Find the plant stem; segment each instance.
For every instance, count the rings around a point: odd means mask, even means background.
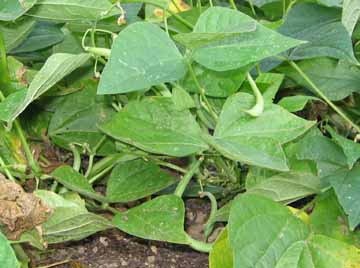
[[[182,23],[190,29],[192,30],[194,27],[194,25],[176,13],[170,10],[167,10],[172,16],[180,22]]]
[[[89,179],[89,183],[92,184],[97,180],[107,174],[113,167],[114,166],[110,166],[106,168],[96,175]]]
[[[234,1],[235,0],[229,0],[229,2],[231,6],[234,10],[238,10],[238,9]]]
[[[262,95],[261,92],[257,86],[255,82],[251,76],[250,73],[247,73],[247,78],[254,94],[256,99],[256,104],[249,110],[244,111],[252,116],[257,117],[261,115],[263,113],[264,109],[264,100]]]
[[[81,157],[80,153],[76,147],[76,145],[72,143],[71,145],[70,143],[70,148],[73,154],[73,169],[78,172],[80,170],[81,164]]]
[[[199,194],[201,198],[208,197],[211,203],[211,209],[209,217],[205,226],[204,232],[206,239],[209,237],[213,229],[215,221],[214,220],[216,216],[217,210],[217,201],[215,197],[212,193],[208,192],[203,192]]]
[[[248,1],[252,12],[255,17],[257,17],[256,11],[255,10],[254,5],[252,0],[250,0]]]
[[[289,61],[290,64],[302,77],[313,89],[317,94],[319,96],[336,112],[347,122],[359,133],[360,133],[360,127],[353,122],[350,118],[327,97],[314,83],[303,71],[294,61]]]
[[[182,196],[185,191],[187,186],[194,175],[197,171],[204,159],[204,157],[200,157],[199,159],[192,163],[186,174],[183,177],[177,186],[175,191],[174,194],[180,197],[182,197]]]
[[[205,90],[204,89],[200,84],[197,78],[194,70],[190,61],[188,60],[187,59],[187,63],[189,71],[195,83],[195,84],[199,91],[201,97],[204,101],[205,102],[205,106],[204,108],[208,111],[215,121],[216,123],[218,119],[218,116],[214,110],[213,110],[211,105],[208,100],[205,94]],[[200,99],[200,103],[201,105],[201,101]]]
[[[87,169],[85,173],[85,177],[88,177],[92,170],[95,156],[96,156],[97,151],[102,145],[105,141],[107,137],[104,135],[100,140],[94,147],[92,150],[88,150],[90,151],[89,157],[89,161]]]
[[[180,167],[171,163],[161,160],[156,160],[158,159],[154,160],[157,164],[161,166],[166,167],[184,174],[187,173],[187,170]]]
[[[13,176],[7,167],[5,163],[1,157],[0,155],[0,168],[1,166],[4,170],[5,175],[9,178],[8,179],[14,182],[16,182],[15,178]]]
[[[211,243],[205,243],[205,242],[193,239],[192,237],[187,234],[186,235],[189,242],[189,245],[194,249],[198,251],[207,253],[210,252],[213,246],[213,244]]]

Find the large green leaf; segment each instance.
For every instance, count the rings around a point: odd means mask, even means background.
[[[107,0],[90,0],[86,1],[80,0],[38,0],[34,7],[26,14],[41,19],[60,21],[70,21],[93,20],[98,20],[104,16],[106,12],[110,10],[112,6],[111,2]]]
[[[30,52],[42,49],[54,45],[63,41],[64,35],[61,30],[61,26],[53,23],[42,22],[38,22],[35,26],[33,30],[21,44],[10,51],[13,54]]]
[[[275,267],[281,258],[291,246],[301,243],[309,234],[308,228],[297,218],[293,217],[290,211],[285,207],[267,198],[254,195],[248,195],[246,194],[236,199],[232,204],[228,226],[229,230],[229,238],[231,246],[234,250],[234,267],[240,268]],[[286,267],[298,267],[290,265]]]
[[[141,159],[118,164],[113,170],[108,180],[107,187],[106,197],[109,202],[127,202],[137,200],[153,194],[175,183],[176,179],[172,176],[161,170],[159,166],[152,162],[146,161]]]
[[[20,266],[19,262],[17,261],[16,256],[9,242],[4,235],[0,232],[0,266],[6,268],[19,268]]]
[[[283,171],[288,170],[284,153],[282,149],[281,145],[294,139],[306,132],[310,127],[314,125],[314,122],[302,119],[288,112],[279,106],[271,104],[266,107],[264,113],[257,117],[252,117],[243,111],[253,106],[254,102],[254,97],[245,93],[239,93],[228,98],[221,113],[213,138],[212,145],[223,154],[228,157],[248,164]]]
[[[66,96],[62,102],[57,106],[54,115],[52,116],[48,130],[49,135],[55,144],[64,148],[69,149],[70,143],[85,144],[92,150],[100,144],[100,148],[97,148],[96,154],[101,155],[107,155],[116,152],[114,141],[107,139],[102,142],[104,134],[99,131],[97,125],[106,122],[115,114],[115,110],[111,106],[110,100],[103,96],[97,96],[96,93],[97,82],[93,80],[82,80],[81,83],[84,88],[80,91]]]
[[[85,202],[76,195],[69,193],[65,196],[61,196],[49,191],[39,190],[35,194],[38,196],[54,210],[52,215],[49,220],[42,225],[43,237],[44,241],[50,244],[56,243],[60,243],[73,240],[81,240],[97,232],[105,230],[113,227],[109,221],[98,215],[88,212],[85,206]]]
[[[5,121],[9,123],[13,122],[17,117],[20,114],[24,111],[31,102],[39,97],[47,91],[64,77],[69,74],[76,69],[81,66],[90,59],[90,54],[82,54],[76,55],[59,53],[51,55],[41,69],[35,76],[29,87],[26,92],[26,94],[23,99],[19,98],[15,99],[20,103],[12,103],[15,98],[11,96],[11,95],[3,102],[12,102],[9,104],[5,104],[14,108],[9,115],[9,116]],[[14,94],[19,94],[15,92]]]
[[[5,47],[7,51],[9,51],[14,48],[21,44],[23,42],[33,29],[36,23],[32,18],[24,18],[26,19],[21,19],[15,22],[9,23],[0,23],[0,30],[3,36],[5,43]]]
[[[359,86],[360,80],[360,70],[358,67],[351,65],[344,61],[338,61],[328,58],[318,58],[314,59],[309,59],[298,62],[299,66],[306,74],[321,90],[326,96],[332,100],[340,100],[345,98],[354,92],[360,92]],[[277,69],[284,73],[297,83],[311,90],[313,89],[292,67],[282,67]]]
[[[184,224],[185,210],[183,202],[181,198],[175,195],[163,195],[145,203],[137,207],[131,209],[124,213],[120,213],[113,218],[113,223],[116,227],[125,232],[135,236],[147,239],[183,244],[188,244],[188,239],[184,229]]]
[[[328,180],[334,189],[340,203],[344,209],[345,212],[348,216],[350,229],[353,230],[357,227],[360,222],[360,197],[358,191],[360,184],[360,166],[354,166],[350,171],[346,169],[339,170],[327,177]]]
[[[292,49],[288,54],[288,58],[294,60],[326,56],[346,60],[353,63],[358,64],[353,52],[351,37],[341,22],[341,12],[335,8],[330,8],[314,4],[308,4],[298,4],[289,11],[286,17],[283,25],[279,28],[279,32],[290,37],[307,41],[309,42]]]
[[[185,156],[208,149],[207,144],[200,138],[201,130],[197,123],[189,111],[178,111],[170,98],[162,97],[149,97],[139,101],[135,101],[131,102],[108,122],[100,127],[102,131],[114,138],[126,143],[136,146],[143,150],[154,153],[171,155],[180,157]]]
[[[147,22],[137,22],[129,26],[122,31],[116,39],[112,47],[110,58],[102,74],[98,90],[98,94],[112,94],[123,93],[145,89],[166,82],[175,81],[183,77],[186,71],[186,66],[183,58],[176,46],[165,32],[155,25]]]
[[[28,11],[37,1],[37,0],[4,0],[0,2],[0,21],[13,21]]]
[[[345,27],[349,33],[351,35],[360,17],[360,2],[357,0],[344,0],[343,3],[342,18],[342,22]]]
[[[206,36],[210,33],[220,33],[224,36],[219,39],[212,40],[199,47],[195,48],[192,52],[192,58],[199,63],[209,69],[217,71],[224,71],[236,69],[272,56],[276,55],[302,43],[301,41],[289,38],[267,28],[258,23],[250,17],[240,12],[228,8],[214,7],[205,11],[200,17],[196,24],[192,35],[196,33],[197,38],[201,33]],[[255,23],[255,27],[251,26]]]
[[[267,198],[249,194],[245,194],[236,199],[231,208],[228,228],[230,244],[234,252],[234,267],[241,268],[258,268],[262,267],[267,268],[286,268],[290,267],[295,268],[305,267],[314,268],[341,268],[356,267],[360,262],[360,250],[355,247],[340,241],[322,235],[316,234],[311,232],[308,226],[292,214],[289,209]]]
[[[63,166],[59,167],[51,173],[52,178],[53,177],[67,188],[71,190],[81,194],[88,197],[92,198],[96,200],[104,201],[105,199],[104,197],[97,193],[95,191],[90,184],[86,178],[81,174],[73,169],[72,167],[68,166]]]

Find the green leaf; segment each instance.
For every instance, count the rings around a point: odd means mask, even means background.
[[[183,87],[175,86],[172,91],[172,99],[177,110],[181,111],[184,110],[188,109],[193,108],[196,106],[194,101],[187,91],[182,88]]]
[[[267,198],[249,194],[245,194],[236,199],[231,207],[230,216],[228,227],[230,244],[234,252],[234,267],[241,268],[266,267],[286,268],[290,267],[295,268],[305,267],[328,268],[339,268],[356,267],[360,262],[359,249],[343,242],[321,235],[311,232],[308,226],[303,222],[292,214],[289,209]]]
[[[18,103],[12,104],[10,105],[17,108],[10,112],[11,115],[7,118],[6,117],[6,122],[11,123],[16,119],[18,115],[22,113],[32,101],[36,99],[42,95],[63,78],[82,65],[90,59],[90,54],[83,54],[75,55],[58,53],[60,54],[54,54],[50,56],[40,71],[36,74],[27,91],[25,98]],[[9,98],[15,99],[10,95],[5,101],[9,101]],[[16,98],[16,100],[20,100],[20,98]]]
[[[0,266],[6,268],[20,268],[20,265],[16,258],[16,256],[9,242],[4,235],[0,232]]]
[[[48,130],[49,135],[55,144],[64,148],[69,149],[69,144],[73,143],[82,144],[87,144],[90,150],[94,150],[102,140],[104,136],[100,131],[97,126],[109,120],[115,113],[114,109],[111,106],[110,100],[103,96],[97,96],[96,93],[97,82],[93,80],[81,80],[81,86],[84,87],[81,91],[65,96],[64,100],[57,106],[54,115],[52,116]],[[96,155],[107,155],[116,152],[115,145],[113,141],[107,138],[100,146],[96,151]]]
[[[349,33],[350,35],[352,34],[357,23],[360,17],[360,2],[356,0],[344,0],[343,4],[342,17],[342,23]]]
[[[234,70],[219,72],[208,69],[198,64],[194,64],[193,68],[197,78],[200,84],[204,89],[206,95],[214,97],[227,97],[238,91],[238,90],[245,79],[246,75],[250,68],[251,67],[247,66]],[[190,92],[199,93],[198,87],[194,81],[191,74],[188,72],[182,83],[183,87]]]
[[[268,197],[276,201],[280,201],[284,203],[291,203],[295,201],[303,198],[310,195],[314,194],[319,193],[321,189],[320,184],[320,178],[310,173],[292,172],[289,173],[280,173],[270,176],[249,188],[247,190],[248,193],[252,193]]]
[[[154,153],[163,154],[180,157],[190,155],[207,149],[207,145],[201,138],[201,129],[189,111],[179,111],[175,108],[171,98],[161,97],[149,97],[139,101],[132,101],[108,122],[99,128],[112,137],[123,142],[133,145],[143,150]]]
[[[214,133],[214,141],[212,145],[223,154],[231,159],[241,161],[248,164],[283,171],[287,171],[288,169],[284,152],[281,145],[290,141],[301,135],[314,125],[314,122],[302,119],[288,112],[279,106],[271,104],[266,107],[264,113],[258,117],[253,117],[243,112],[253,106],[254,101],[254,97],[245,93],[239,93],[228,98],[224,106]]]
[[[38,190],[35,194],[51,207],[54,211],[49,220],[42,225],[43,234],[43,238],[48,244],[62,243],[67,241],[83,239],[97,232],[112,228],[113,226],[108,220],[98,215],[88,212],[85,207],[85,202],[73,193],[69,193],[63,197],[52,192],[43,190]]]
[[[319,176],[322,177],[332,174],[333,172],[346,166],[347,166],[347,160],[342,150],[338,145],[333,142],[328,138],[324,137],[320,132],[319,134],[312,136],[306,136],[298,142],[296,144],[296,155],[297,159],[302,160],[311,160],[316,162],[317,167]]]
[[[228,236],[228,232],[227,228],[225,228],[218,237],[214,244],[209,256],[209,264],[210,268],[233,268],[233,257],[232,250],[229,243]]]
[[[6,0],[2,0],[0,4],[0,21],[13,21],[28,11],[37,1],[38,0],[24,0],[20,1]]]
[[[171,242],[171,243],[188,244],[187,236],[184,230],[184,224],[185,210],[183,202],[180,197],[173,195],[164,195],[158,197],[139,206],[131,209],[123,213],[120,213],[113,218],[113,224],[121,230],[132,235],[146,239]]]
[[[106,12],[111,10],[112,4],[107,0],[90,0],[86,1],[80,0],[38,0],[34,7],[26,14],[40,19],[60,21],[68,21],[95,20],[99,20],[104,16]],[[107,16],[112,14],[106,14]]]
[[[247,20],[242,17],[240,13],[230,9],[224,8],[216,7],[214,8],[210,8],[200,16],[194,28],[192,33],[179,34],[173,37],[175,40],[188,48],[193,49],[205,46],[218,41],[224,41],[225,39],[238,36],[243,33],[250,32],[255,32],[257,25],[255,20]],[[230,16],[232,20],[229,20]]]
[[[229,230],[229,238],[231,246],[234,250],[234,267],[240,268],[267,267],[278,267],[277,264],[281,258],[292,245],[300,243],[309,236],[309,231],[305,224],[299,219],[293,216],[287,208],[267,198],[254,195],[247,194],[241,196],[234,201],[231,208],[229,222],[228,226]],[[297,267],[299,266],[290,265],[286,267]]]
[[[145,89],[166,82],[176,81],[184,76],[186,71],[186,66],[183,58],[176,46],[165,32],[155,25],[147,22],[138,22],[130,25],[123,30],[116,39],[112,47],[110,58],[102,74],[98,90],[98,94],[114,94],[130,92]]]
[[[51,173],[51,176],[67,188],[83,195],[100,201],[104,201],[105,199],[104,197],[94,191],[94,190],[86,178],[82,175],[69,166],[62,166],[60,167],[59,167]]]
[[[346,62],[342,61],[339,62],[329,58],[318,58],[316,59],[310,59],[301,61],[297,63],[299,66],[305,73],[322,91],[327,97],[334,101],[341,100],[348,96],[354,92],[360,92],[358,85],[360,82],[360,72],[359,68]],[[284,73],[298,84],[312,90],[311,86],[291,67],[282,67],[277,69]]]
[[[295,60],[326,56],[346,60],[355,64],[359,64],[354,55],[351,38],[345,27],[341,24],[341,13],[338,9],[325,7],[319,5],[308,3],[300,3],[292,8],[286,16],[284,24],[279,28],[279,32],[290,37],[308,41],[308,43],[299,46],[293,49],[288,53],[287,57],[292,60]]]
[[[172,176],[161,170],[159,166],[152,162],[146,161],[141,159],[118,164],[113,170],[108,180],[107,187],[106,197],[109,202],[121,202],[125,203],[130,201],[134,201],[151,195],[175,183],[176,179]]]
[[[15,48],[11,50],[11,54],[22,53],[30,52],[46,48],[56,44],[62,42],[64,38],[64,34],[63,34],[59,25],[52,23],[42,22],[38,22],[35,26],[33,30],[21,44]]]
[[[336,133],[333,129],[329,127],[329,128],[326,129],[330,132],[331,136],[335,143],[341,147],[347,159],[347,163],[350,170],[351,169],[360,157],[360,144],[359,144]]]
[[[301,95],[297,95],[295,96],[291,96],[282,98],[278,103],[278,105],[282,106],[282,107],[290,112],[295,112],[300,111],[304,109],[306,105],[310,100],[314,100],[321,101],[321,100],[317,98],[312,96]]]
[[[350,231],[348,225],[347,218],[341,206],[338,201],[336,195],[332,189],[318,196],[315,203],[315,207],[312,212],[310,216],[310,225],[312,230],[317,233],[325,235],[338,240],[352,244],[358,247],[360,246],[360,233]]]
[[[242,34],[231,35],[216,41],[211,42],[192,51],[192,58],[199,63],[209,69],[217,71],[222,71],[233,70],[261,60],[271,56],[276,55],[302,43],[301,41],[289,38],[267,28],[258,23],[250,17],[240,12],[228,8],[214,7],[205,11],[200,17],[194,29],[194,33],[225,33],[231,31],[237,31]],[[251,26],[255,23],[256,27]]]
[[[0,30],[4,38],[6,51],[9,51],[13,49],[22,43],[34,28],[34,27],[36,23],[32,18],[24,18],[26,19],[21,19],[15,22],[8,23],[4,24],[5,23],[0,23]]]
[[[360,197],[358,193],[358,190],[360,186],[360,166],[354,166],[350,171],[346,169],[339,170],[335,172],[331,175],[326,178],[330,183],[334,189],[340,203],[344,209],[345,213],[348,215],[349,221],[350,230],[354,230],[360,222]]]

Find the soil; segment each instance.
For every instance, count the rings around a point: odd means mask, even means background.
[[[208,255],[194,251],[189,246],[176,245],[162,242],[145,240],[133,237],[117,230],[113,229],[93,235],[85,240],[55,245],[50,246],[46,252],[39,253],[30,249],[26,252],[30,254],[33,261],[34,267],[39,267],[65,261],[69,262],[51,267],[62,268],[120,268],[124,267],[131,268],[208,268]],[[201,239],[203,226],[206,221],[209,210],[209,205],[205,200],[191,199],[186,202],[187,211],[186,216],[186,228],[188,233],[196,239]]]

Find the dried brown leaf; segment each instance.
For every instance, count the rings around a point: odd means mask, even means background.
[[[41,199],[30,193],[26,193],[22,188],[22,187],[15,183],[6,179],[0,173],[0,225],[3,225],[5,232],[9,239],[15,240],[19,239],[22,233],[37,227],[39,230],[39,226],[48,219],[52,211]]]

